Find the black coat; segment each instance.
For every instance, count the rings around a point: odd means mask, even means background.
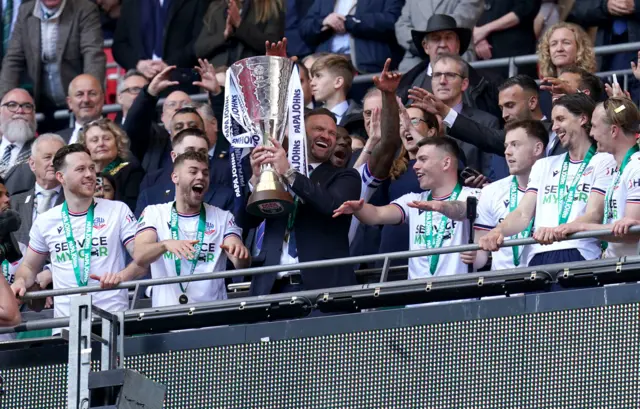
[[[333,211],[346,201],[359,199],[361,187],[360,176],[356,170],[337,168],[327,161],[316,168],[309,178],[301,175],[296,176],[292,189],[304,202],[299,204],[294,226],[299,261],[304,262],[345,257],[349,257],[349,248],[348,233],[352,216],[341,216],[333,219]],[[301,271],[304,289],[308,290],[351,285],[357,284],[355,274],[352,265],[309,269]],[[266,219],[264,238],[260,254],[252,260],[255,267],[279,265],[288,217]],[[263,295],[270,294],[278,273],[268,273],[253,277],[250,291],[251,295]],[[246,230],[256,227],[264,220],[253,216],[241,210],[237,216],[237,223]]]

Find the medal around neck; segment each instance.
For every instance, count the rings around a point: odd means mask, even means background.
[[[189,300],[188,301],[188,296],[184,293],[180,295],[178,301],[179,299],[179,303],[185,305],[183,304],[187,304]]]
[[[269,138],[274,138],[282,144],[288,129],[288,159],[291,166],[302,174],[307,175],[306,134],[304,128],[304,101],[297,68],[293,62],[287,58],[259,56],[244,59],[233,64],[228,70],[225,91],[225,102],[223,118],[223,131],[233,148],[246,150],[259,146],[273,146]],[[281,176],[276,172],[271,164],[262,164],[258,183],[254,187],[247,206],[247,212],[260,217],[282,217],[293,210],[293,198],[282,183]],[[238,183],[238,176],[242,177],[240,164],[235,161],[233,172],[235,189],[243,183]]]

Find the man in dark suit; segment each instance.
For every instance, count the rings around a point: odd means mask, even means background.
[[[502,117],[506,123],[529,119],[540,120],[549,133],[549,143],[547,147],[547,156],[562,154],[567,151],[557,141],[555,134],[551,129],[552,122],[542,114],[539,102],[539,87],[531,77],[521,74],[508,79],[499,88],[499,103],[502,110]],[[448,134],[457,139],[476,146],[483,151],[497,155],[504,156],[504,149],[505,131],[489,127],[464,115],[459,115],[444,104],[431,104],[425,101],[429,106],[429,110],[436,112],[444,118],[445,125],[449,128]]]
[[[260,165],[271,164],[276,172],[281,176],[291,192],[297,196],[295,210],[289,216],[265,219],[256,217],[242,211],[237,216],[240,226],[247,230],[258,227],[264,219],[264,234],[260,254],[254,258],[254,266],[269,266],[350,256],[348,234],[351,217],[333,217],[333,212],[346,200],[356,200],[360,198],[361,182],[358,172],[353,169],[341,169],[332,165],[330,159],[336,144],[336,127],[335,116],[328,110],[321,108],[308,112],[305,121],[308,144],[308,160],[312,169],[309,177],[296,172],[289,164],[285,150],[276,142],[274,147],[259,146],[251,154],[252,177],[249,186],[256,186],[260,175]],[[356,278],[352,266],[340,266],[257,275],[253,277],[250,291],[250,295],[259,295],[343,286],[356,284]]]
[[[17,241],[29,245],[29,234],[33,222],[37,215],[43,213],[64,201],[64,196],[60,184],[56,178],[52,163],[55,153],[65,144],[61,137],[55,134],[43,134],[37,138],[33,144],[28,164],[29,168],[28,172],[35,176],[35,182],[27,191],[11,196],[11,207],[20,214],[22,222],[16,234]]]
[[[139,216],[148,205],[165,203],[175,199],[175,185],[171,178],[172,166],[168,172],[164,169],[159,171],[155,174],[150,175],[152,180],[147,180],[147,187],[141,189],[136,206],[135,215]],[[170,155],[172,162],[179,155],[187,151],[194,150],[206,154],[210,151],[211,147],[210,142],[205,133],[198,129],[192,128],[187,128],[177,133],[172,141],[173,147]],[[234,197],[232,189],[226,186],[214,183],[213,170],[210,165],[211,182],[203,200],[209,204],[225,210],[232,210]]]
[[[124,0],[121,7],[121,11],[114,36],[113,51],[114,58],[119,65],[127,70],[135,69],[144,74],[149,80],[168,66],[174,65],[183,68],[190,68],[197,64],[197,60],[194,47],[195,41],[203,26],[203,17],[210,1],[202,0],[166,0],[162,2],[155,0]]]
[[[73,113],[75,120],[74,126],[72,127],[59,130],[56,133],[62,137],[67,144],[77,143],[80,132],[87,123],[97,120],[102,116],[102,110],[104,103],[104,94],[101,83],[97,78],[89,74],[81,74],[74,78],[69,85],[68,94],[66,99],[69,110]]]
[[[103,49],[103,40],[98,7],[89,1],[47,0],[46,2],[36,1],[25,1],[20,7],[7,52],[3,61],[2,71],[0,75],[0,96],[19,85],[23,72],[27,72],[33,83],[33,94],[39,110],[49,116],[57,109],[64,108],[66,91],[73,78],[82,73],[91,74],[103,83],[105,79],[106,59]]]
[[[466,105],[463,100],[463,92],[468,88],[469,84],[467,65],[457,54],[440,54],[433,63],[432,80],[433,98],[439,100],[452,111],[463,115],[475,122],[480,123],[490,128],[499,129],[499,122],[497,118],[481,110]],[[474,145],[458,140],[458,144],[467,159],[465,165],[474,168],[493,181],[508,175],[508,170],[503,158],[500,163],[495,160],[493,155],[482,152]],[[413,91],[409,94],[416,99],[421,99],[426,91]]]

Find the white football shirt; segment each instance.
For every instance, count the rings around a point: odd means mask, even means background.
[[[625,217],[625,208],[627,204],[635,204],[640,205],[640,152],[636,152],[631,158],[624,170],[617,185],[614,190],[609,205],[610,212],[607,216],[607,224],[612,223]],[[605,257],[621,257],[625,256],[638,255],[638,243],[616,243],[610,242],[605,253]]]
[[[563,163],[568,153],[540,159],[532,166],[528,186],[526,192],[537,192],[537,199],[534,226],[534,230],[543,227],[557,227],[559,222],[558,186]],[[580,177],[573,203],[567,222],[571,222],[585,213],[589,196],[593,192],[604,195],[612,177],[616,164],[614,157],[607,153],[596,153]],[[589,239],[567,240],[543,246],[539,244],[532,244],[527,264],[535,254],[546,252],[569,249],[577,249],[586,260],[598,259],[601,253],[599,240],[594,238]],[[567,191],[573,180],[582,162],[570,161],[566,186]]]
[[[361,178],[361,194],[360,199],[364,199],[365,203],[369,201],[372,196],[381,184],[383,180],[377,178],[373,176],[369,168],[368,163],[366,163],[357,168]],[[353,240],[357,231],[357,229],[360,223],[356,217],[352,217],[352,219],[348,236],[350,245]]]
[[[15,278],[15,273],[18,267],[22,261],[22,257],[21,259],[15,262],[9,264],[7,275],[5,275],[5,278],[10,285],[14,282]],[[16,339],[16,333],[12,334],[0,334],[0,342],[4,342],[9,341]],[[23,255],[27,252],[27,248],[23,243],[18,243],[19,248]],[[4,274],[4,270],[2,273]]]
[[[91,250],[90,273],[99,276],[109,273],[117,273],[125,268],[126,245],[134,239],[137,222],[134,216],[125,203],[95,198],[95,203]],[[31,229],[29,247],[37,253],[50,255],[54,289],[77,288],[77,283],[62,222],[62,205],[58,205],[37,217]],[[111,312],[122,311],[128,308],[128,290],[92,292],[93,305]],[[69,212],[73,235],[78,251],[84,248],[85,225],[87,212],[79,213]],[[69,296],[59,296],[54,298],[54,317],[62,317],[69,316],[70,302]],[[89,278],[88,286],[99,286],[99,281]],[[80,257],[80,268],[82,273],[83,259]]]
[[[425,222],[426,212],[408,206],[407,204],[413,201],[426,201],[430,191],[425,191],[421,193],[409,193],[404,195],[392,202],[402,211],[403,218],[402,222],[408,223],[410,227],[409,246],[410,250],[423,250],[427,248]],[[430,256],[409,258],[409,279],[416,279],[437,276],[445,276],[468,273],[468,265],[462,262],[459,253],[441,254],[434,274],[430,274]],[[446,225],[446,232],[443,239],[442,247],[446,247],[467,244],[469,240],[470,232],[469,220],[457,221],[449,220]],[[479,198],[481,190],[463,187],[457,199],[464,202],[470,196]],[[435,239],[442,215],[434,212],[432,217],[433,233]],[[448,200],[450,195],[442,197],[433,197],[432,200]]]
[[[220,247],[227,236],[236,235],[242,240],[242,229],[236,225],[234,217],[231,213],[205,203],[206,217],[206,225],[203,243],[194,274],[200,274],[226,270],[227,257]],[[170,240],[171,236],[170,222],[171,218],[171,209],[174,202],[147,206],[141,215],[138,224],[138,233],[148,230],[154,230],[157,234],[157,241]],[[224,279],[196,281],[182,284],[185,289],[190,303],[205,302],[223,299],[227,298]],[[153,307],[177,305],[182,290],[179,284],[153,286],[152,303]],[[150,265],[152,278],[176,277],[176,268],[173,254],[166,252]],[[196,240],[199,218],[199,212],[194,214],[184,214],[178,213],[179,240]],[[191,273],[192,261],[181,259],[181,275],[187,275]]]
[[[482,189],[481,197],[478,203],[477,214],[478,216],[474,228],[478,230],[489,231],[494,228],[505,219],[510,212],[510,190],[513,177],[511,175],[488,185]],[[513,247],[504,247],[492,253],[492,263],[491,270],[497,270],[515,268],[513,257]],[[527,265],[528,255],[531,246],[519,246],[519,257],[520,261],[519,268]],[[519,204],[525,193],[525,189],[519,185],[517,195],[518,202]]]

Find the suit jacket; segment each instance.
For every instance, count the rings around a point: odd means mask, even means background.
[[[138,218],[146,206],[170,202],[175,200],[175,184],[170,180],[163,180],[155,185],[141,191],[139,195],[134,213]],[[204,197],[204,202],[221,209],[233,212],[234,196],[232,189],[228,187],[214,184],[210,184],[209,188]]]
[[[68,144],[74,131],[74,130],[73,126],[72,128],[67,128],[54,132],[58,135],[63,138],[66,143]]]
[[[281,10],[278,16],[265,22],[257,22],[256,8],[249,2],[243,2],[241,23],[230,38],[224,39],[227,13],[227,2],[223,0],[212,0],[205,15],[205,23],[195,43],[195,51],[197,57],[209,60],[215,66],[228,66],[241,59],[265,54],[265,40],[275,43],[284,37],[285,9]]]
[[[67,0],[64,8],[59,19],[57,49],[57,63],[59,67],[62,85],[65,92],[73,78],[82,73],[92,74],[103,84],[105,80],[106,59],[103,49],[103,38],[98,7],[92,2],[80,0]],[[0,75],[0,97],[10,90],[19,86],[21,74],[26,71],[33,82],[34,101],[39,102],[42,92],[42,73],[41,20],[33,15],[36,0],[31,0],[22,3],[13,29],[8,51],[4,58]]]
[[[172,0],[168,12],[164,29],[162,60],[169,65],[175,65],[179,67],[190,68],[196,65],[197,61],[194,47],[195,41],[203,26],[203,16],[208,4],[208,0]],[[141,33],[140,2],[136,0],[123,0],[121,7],[121,12],[114,35],[112,51],[116,62],[126,70],[135,69],[139,60],[152,59],[152,55],[145,55]]]
[[[18,156],[14,165],[5,172],[3,177],[5,181],[5,185],[10,195],[17,193],[26,191],[33,187],[35,183],[35,177],[28,164],[28,160],[31,154],[31,146],[34,140],[28,141],[30,142],[25,143]]]
[[[21,220],[20,228],[16,231],[15,235],[18,242],[28,245],[29,243],[29,236],[33,221],[33,215],[35,199],[35,189],[33,185],[30,190],[11,196],[11,208],[19,213]],[[52,207],[56,206],[64,202],[64,191],[61,189]]]
[[[304,262],[349,256],[348,233],[352,216],[332,217],[333,211],[346,201],[360,198],[361,182],[357,170],[336,168],[327,161],[316,168],[309,178],[298,174],[291,189],[304,203],[299,203],[294,226],[299,261]],[[247,230],[254,228],[265,220],[265,232],[260,254],[254,258],[253,266],[271,266],[280,264],[284,238],[288,217],[262,219],[253,216],[241,209],[236,216],[239,225]],[[350,285],[357,284],[353,266],[344,265],[340,266],[302,270],[303,287],[307,290]],[[253,276],[250,295],[263,295],[271,293],[277,274],[271,273]]]
[[[409,70],[417,64],[421,62],[421,58],[417,52],[414,45],[411,34],[411,30],[425,30],[429,18],[435,14],[443,14],[451,16],[456,20],[457,26],[472,29],[484,11],[484,0],[407,0],[402,9],[401,14],[395,24],[395,32],[398,43],[406,50],[404,58],[401,63],[399,69],[403,71]]]
[[[449,128],[448,134],[453,137],[461,141],[474,145],[484,152],[504,156],[504,151],[505,131],[488,127],[469,118],[463,115],[459,115],[451,128]],[[567,152],[560,144],[556,144],[550,154],[555,155]],[[551,121],[542,119],[542,123],[551,135]]]
[[[448,131],[449,136],[454,137],[457,141],[466,158],[466,166],[472,167],[478,170],[491,179],[495,178],[493,167],[493,160],[492,155],[484,152],[474,145],[463,140],[458,139]],[[472,121],[482,124],[488,128],[499,129],[499,123],[496,117],[478,109],[463,105],[462,110],[458,117],[466,116]]]

